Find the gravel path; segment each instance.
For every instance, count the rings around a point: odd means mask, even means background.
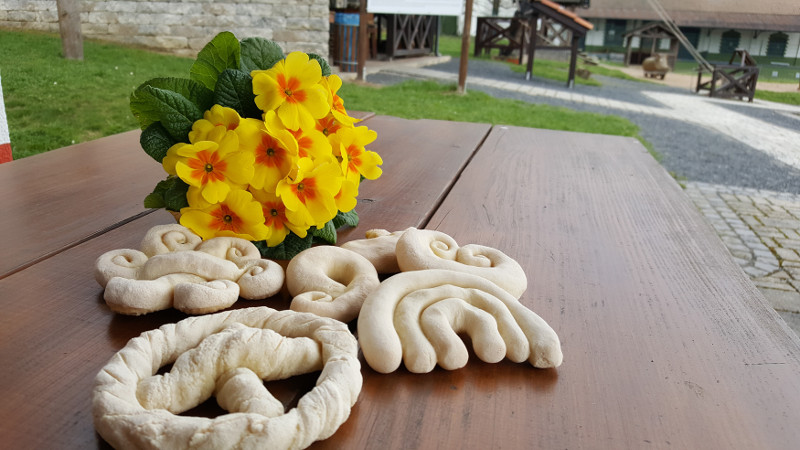
[[[471,59],[468,70],[467,88],[486,92],[496,98],[507,98],[570,108],[576,110],[615,115],[627,118],[640,127],[640,135],[652,144],[655,151],[662,156],[661,164],[676,176],[692,181],[800,194],[800,140],[793,139],[800,130],[800,115],[763,108],[758,108],[740,101],[722,101],[706,102],[709,113],[693,123],[657,115],[643,114],[634,110],[563,99],[482,85],[470,85],[470,77],[478,77],[510,83],[544,87],[550,90],[596,97],[654,108],[668,107],[659,98],[690,102],[700,98],[688,88],[682,88],[597,76],[603,87],[575,85],[574,89],[567,89],[562,83],[536,77],[527,83],[523,75],[512,71],[503,63]],[[387,71],[368,75],[369,83],[388,85],[409,79],[408,73],[400,75]],[[459,61],[455,58],[447,62],[426,67],[426,69],[452,74],[458,74]],[[780,159],[774,156],[776,152],[783,155]]]

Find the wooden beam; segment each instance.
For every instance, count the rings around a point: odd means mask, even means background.
[[[69,59],[83,60],[83,51],[79,2],[76,0],[57,0],[57,8],[59,20],[59,26],[62,43],[62,50],[64,58]]]
[[[464,25],[462,35],[462,43],[459,70],[458,88],[457,91],[460,94],[466,94],[466,82],[468,62],[471,23],[473,0],[466,0]]]
[[[356,80],[360,81],[364,81],[364,76],[366,57],[369,50],[368,45],[367,3],[366,0],[362,0],[360,3],[359,12],[359,22],[357,44],[357,71]]]

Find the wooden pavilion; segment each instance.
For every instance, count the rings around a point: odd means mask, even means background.
[[[669,30],[667,26],[660,22],[652,22],[632,30],[624,35],[624,40],[626,49],[625,60],[625,65],[637,64],[641,64],[643,60],[658,53],[666,53],[670,70],[674,70],[675,62],[677,58],[680,46],[679,40],[672,31]],[[659,44],[662,39],[669,39],[670,43],[668,51],[659,51]],[[635,38],[639,38],[639,43],[638,50],[634,50],[632,45]]]

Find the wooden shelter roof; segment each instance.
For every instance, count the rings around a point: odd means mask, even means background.
[[[574,29],[582,28],[583,33],[594,28],[594,25],[579,16],[573,12],[556,3],[549,0],[537,0],[531,5],[540,12],[546,14],[562,23],[564,25]],[[535,6],[538,4],[542,6]]]
[[[800,0],[760,0],[754,1],[732,0],[661,0],[661,4],[679,26],[690,27],[721,28],[731,28],[773,31],[800,32]],[[590,18],[645,20],[661,20],[646,0],[592,0],[590,8],[581,11],[581,17]]]

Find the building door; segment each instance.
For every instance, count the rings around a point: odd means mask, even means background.
[[[700,28],[688,27],[686,28],[680,28],[680,30],[686,37],[689,42],[696,48],[699,42],[700,32]],[[693,60],[693,57],[689,51],[685,49],[681,44],[678,55],[678,59],[685,60]]]
[[[623,40],[626,29],[627,20],[607,19],[604,40],[604,46],[609,47],[623,47]]]
[[[738,31],[730,30],[723,33],[722,36],[719,53],[724,56],[732,55],[738,47],[740,42],[741,35]]]
[[[767,48],[767,56],[780,57],[784,57],[786,50],[788,38],[787,34],[781,32],[777,32],[770,35]]]

